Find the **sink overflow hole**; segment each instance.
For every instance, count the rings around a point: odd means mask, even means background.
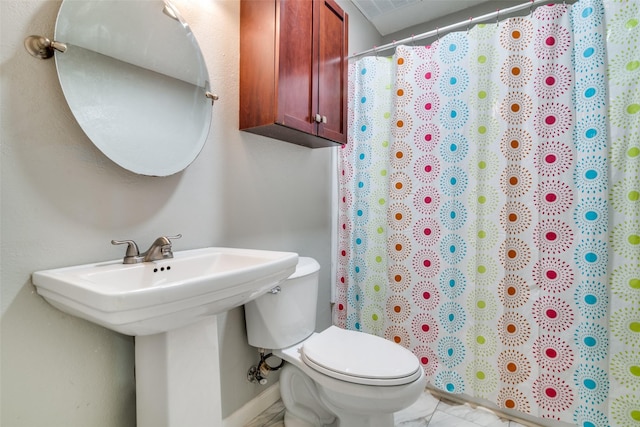
[[[161,272],[167,270],[165,271],[169,271],[171,268],[171,266],[169,266],[163,267],[165,266],[158,268],[157,267],[153,269],[154,273],[155,273],[159,271]]]

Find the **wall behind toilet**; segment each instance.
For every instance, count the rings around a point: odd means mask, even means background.
[[[215,245],[294,251],[316,258],[322,266],[318,319],[320,329],[330,324],[329,296],[331,251],[331,179],[334,172],[332,149],[313,150],[238,131],[238,88],[239,0],[173,0],[197,36],[209,70],[212,90],[221,97],[213,109],[213,122],[207,142],[198,159],[184,172],[165,178],[137,176],[118,167],[96,150],[75,121],[62,95],[53,60],[41,61],[30,57],[23,48],[23,39],[32,33],[52,37],[60,0],[4,0],[0,2],[0,88],[1,198],[1,412],[0,425],[8,427],[115,427],[135,427],[134,339],[57,311],[36,294],[29,275],[38,270],[119,258],[125,249],[110,245],[110,239],[134,239],[145,249],[158,235],[182,233],[183,238],[174,242],[175,251]],[[243,313],[240,307],[220,317],[223,400],[223,416],[227,416],[265,389],[245,381],[246,369],[256,361],[256,352],[246,344]],[[351,18],[351,52],[368,48],[379,36],[346,0],[341,1]]]

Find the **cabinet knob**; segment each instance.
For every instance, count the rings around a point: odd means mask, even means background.
[[[316,114],[314,120],[318,123],[327,123],[327,117],[325,116],[321,116],[320,114]]]

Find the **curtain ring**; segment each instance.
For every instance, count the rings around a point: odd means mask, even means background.
[[[375,54],[376,60],[378,57],[378,53],[377,46],[374,46],[373,49]]]
[[[530,7],[530,17],[534,16],[533,15],[534,7],[533,8],[534,4],[534,0],[531,0]]]
[[[499,19],[500,9],[496,9],[496,26],[499,27]]]
[[[471,22],[472,24],[473,17],[470,17],[467,25],[467,35],[469,34],[470,28]]]
[[[440,40],[439,29],[439,27],[436,27],[436,30],[437,40]]]

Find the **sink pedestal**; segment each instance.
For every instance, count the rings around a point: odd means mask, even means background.
[[[222,425],[220,372],[217,316],[208,316],[193,324],[163,333],[135,337],[135,363],[137,418],[137,427],[212,427]]]

